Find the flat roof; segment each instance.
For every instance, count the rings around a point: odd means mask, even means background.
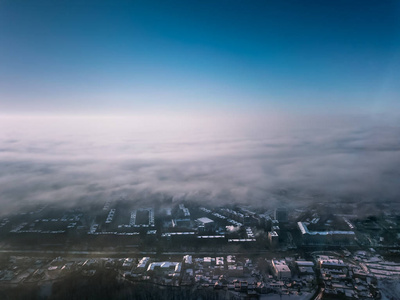
[[[305,223],[301,222],[297,222],[299,228],[303,235],[305,234],[314,235],[354,235],[356,234],[352,231],[310,231],[307,227]]]
[[[295,261],[296,264],[300,266],[314,266],[314,262],[310,261]]]
[[[215,222],[214,221],[206,217],[201,217],[203,218],[199,218],[196,220],[200,222],[204,224]]]

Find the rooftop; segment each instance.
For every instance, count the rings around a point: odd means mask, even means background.
[[[202,223],[205,224],[209,223],[213,223],[214,221],[206,217],[202,217],[202,218],[197,219],[197,221]]]
[[[307,225],[303,222],[297,222],[298,226],[303,235],[307,234],[310,235],[354,235],[356,234],[352,231],[310,231],[307,227]]]

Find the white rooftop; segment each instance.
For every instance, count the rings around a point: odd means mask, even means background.
[[[197,219],[197,221],[202,223],[205,224],[209,223],[213,223],[214,221],[206,217],[202,217],[202,218]]]

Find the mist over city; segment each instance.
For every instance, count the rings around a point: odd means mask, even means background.
[[[258,1],[224,0],[212,1],[60,0],[1,0],[0,10],[0,299],[58,300],[63,299],[219,299],[307,300],[338,299],[400,299],[400,3],[396,1]]]
[[[2,119],[1,128],[11,128],[1,134],[1,195],[4,213],[7,205],[18,206],[37,201],[65,204],[104,201],[112,195],[122,193],[139,200],[151,201],[152,194],[163,194],[167,197],[179,196],[189,201],[205,201],[215,205],[230,203],[268,205],[278,201],[295,206],[306,201],[312,201],[316,193],[323,200],[339,199],[348,196],[370,200],[395,199],[400,196],[398,185],[400,177],[400,131],[395,120],[380,121],[367,116],[298,116],[290,117],[265,114],[264,118],[244,116],[207,117],[181,116],[140,117],[136,116],[87,117],[83,116],[27,117],[15,116]],[[286,198],[278,195],[283,191],[287,192]]]

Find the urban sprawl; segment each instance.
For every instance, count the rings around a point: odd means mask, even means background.
[[[52,299],[62,283],[74,276],[87,283],[109,276],[119,285],[124,286],[120,293],[126,293],[129,286],[143,289],[158,290],[162,293],[175,293],[184,291],[187,299],[194,295],[201,299],[400,299],[400,215],[395,203],[387,202],[354,203],[350,201],[333,203],[322,202],[303,207],[292,208],[286,205],[264,208],[233,204],[219,207],[179,200],[172,198],[143,206],[124,197],[119,197],[100,204],[92,204],[88,206],[63,208],[47,204],[30,206],[18,212],[0,218],[0,294],[11,298],[19,293],[21,287],[33,290],[44,298]],[[147,297],[130,291],[132,299]]]

